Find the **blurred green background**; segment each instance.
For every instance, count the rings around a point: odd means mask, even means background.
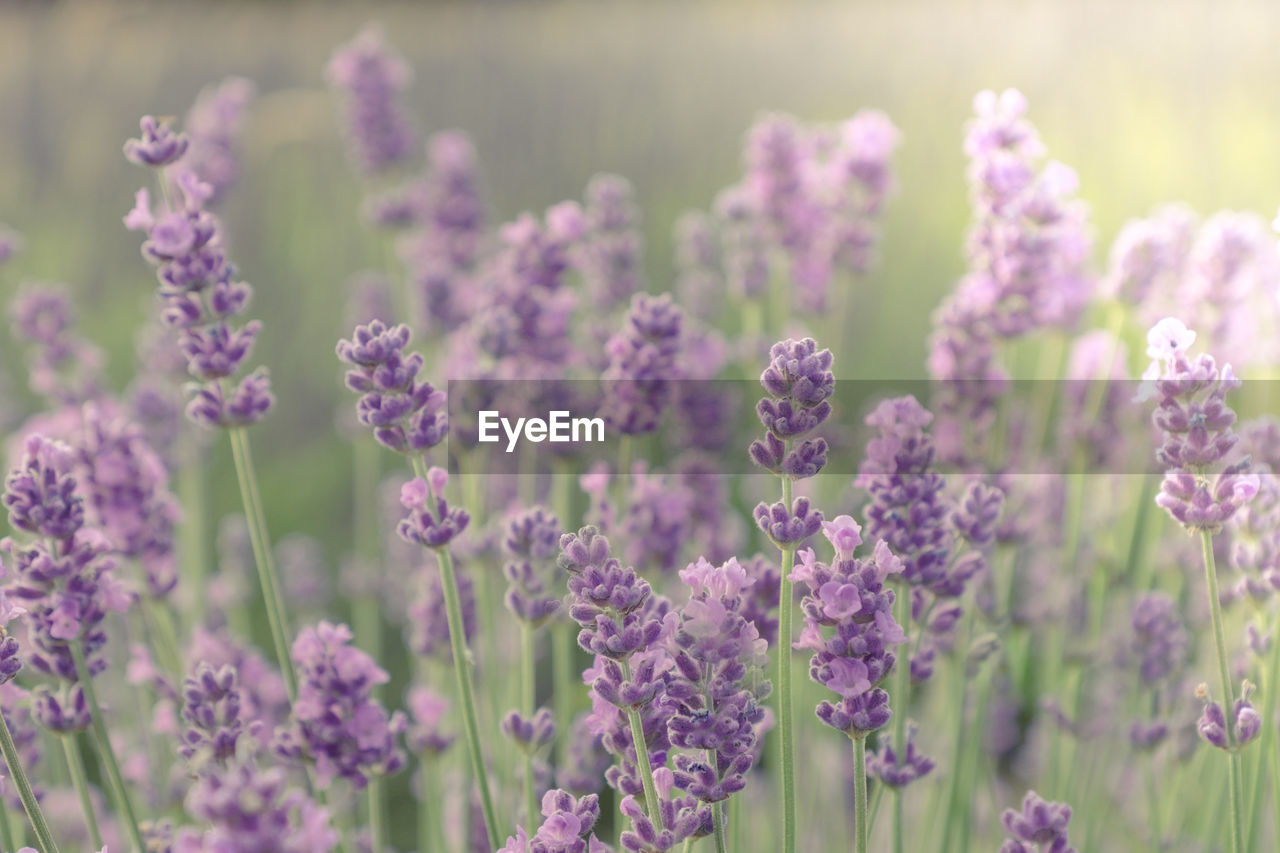
[[[741,137],[760,110],[786,110],[805,120],[839,120],[868,105],[886,110],[904,134],[897,162],[899,189],[887,217],[881,265],[857,287],[853,337],[831,345],[861,376],[921,376],[930,311],[963,271],[962,242],[968,216],[960,138],[974,92],[984,87],[1023,89],[1052,156],[1075,167],[1094,213],[1099,264],[1121,223],[1165,200],[1185,200],[1203,213],[1224,207],[1272,211],[1280,197],[1280,5],[1262,2],[762,2],[604,2],[408,4],[266,3],[0,3],[0,219],[26,234],[26,249],[0,275],[5,299],[23,279],[65,281],[78,290],[85,333],[107,348],[115,386],[122,388],[133,368],[133,333],[149,311],[153,277],[120,219],[147,175],[124,161],[119,150],[143,113],[182,115],[202,86],[234,73],[254,79],[260,91],[245,132],[243,176],[223,208],[235,259],[257,292],[254,314],[265,322],[256,357],[272,369],[280,406],[254,437],[275,533],[301,528],[338,545],[348,538],[348,453],[332,430],[335,407],[344,401],[332,345],[342,330],[340,305],[346,276],[380,261],[380,248],[357,221],[361,187],[343,155],[336,107],[321,75],[330,51],[368,20],[378,20],[417,72],[407,101],[423,132],[462,127],[475,139],[494,222],[575,197],[596,171],[616,171],[633,180],[643,209],[650,290],[670,286],[671,223],[686,207],[706,207],[717,190],[738,178]],[[214,508],[236,507],[231,467],[216,456]],[[22,361],[6,338],[0,348],[13,387],[22,388]]]

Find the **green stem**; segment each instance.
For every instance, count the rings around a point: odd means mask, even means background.
[[[1276,727],[1275,723],[1277,702],[1280,697],[1280,690],[1276,689],[1280,681],[1280,609],[1272,617],[1271,641],[1265,677],[1261,685],[1263,696],[1264,722],[1260,744],[1260,754],[1255,767],[1250,790],[1250,806],[1245,824],[1247,828],[1246,849],[1252,849],[1256,830],[1256,817],[1262,795],[1264,766],[1272,778],[1272,793],[1274,800],[1273,814],[1280,820],[1280,775],[1277,771],[1280,766],[1280,758],[1275,747]]]
[[[529,624],[522,621],[520,625],[521,639],[521,710],[527,719],[532,719],[536,703],[536,685],[533,631]],[[523,755],[524,773],[523,783],[526,807],[526,824],[532,827],[540,813],[534,774],[533,750],[527,749]]]
[[[1227,726],[1229,789],[1231,816],[1231,849],[1236,853],[1241,853],[1243,841],[1241,801],[1242,797],[1239,753],[1234,744],[1234,729],[1230,717],[1234,703],[1234,699],[1228,660],[1211,534],[1205,529],[1201,534],[1202,552],[1221,687],[1223,708],[1228,716]]]
[[[442,814],[443,796],[437,791],[434,783],[432,762],[425,755],[420,758],[419,780],[421,796],[419,802],[417,824],[420,853],[428,851],[445,851],[447,846],[444,833]],[[432,808],[437,810],[434,814]]]
[[[897,708],[894,717],[894,744],[899,758],[906,754],[906,731],[907,717],[910,701],[910,666],[909,657],[904,647],[904,654],[896,660],[894,676],[896,682],[893,700]],[[892,833],[892,848],[895,853],[904,853],[904,788],[895,788],[892,794],[894,802]],[[905,634],[910,635],[910,591],[904,583],[898,586],[894,604],[895,617]]]
[[[230,427],[228,431],[240,490],[275,652],[291,704],[296,698],[296,678],[289,652],[290,647],[287,612],[284,605],[263,509],[258,491],[256,476],[247,435],[243,427]]]
[[[43,853],[57,853],[58,848],[54,840],[48,824],[22,765],[18,752],[10,731],[2,713],[0,713],[0,747],[9,770],[9,774],[16,787],[35,834],[38,849]]]
[[[118,819],[123,823],[135,848],[140,851],[146,850],[131,800],[116,758],[96,695],[89,666],[81,642],[77,641],[70,644],[77,674],[91,716],[91,726],[97,750],[120,814]]]
[[[646,813],[660,834],[665,829],[651,763],[639,710],[631,707],[628,711],[628,719],[634,747],[637,755],[637,762],[646,799]],[[624,680],[630,682],[632,678],[629,662],[624,659],[621,663]]]
[[[867,790],[865,755],[865,737],[854,737],[853,742],[853,756],[855,827],[855,853],[867,853],[869,836]]]
[[[716,853],[727,853],[727,849],[725,825],[725,805],[724,801],[720,801],[713,804],[713,808],[714,838]]]
[[[18,845],[15,842],[9,814],[7,806],[0,802],[0,843],[3,843],[5,851],[14,851],[18,849]]]
[[[464,730],[471,765],[480,791],[483,816],[490,844],[496,847],[500,842],[497,820],[482,751],[471,673],[472,662],[465,641],[465,630],[455,572],[450,553],[446,547],[436,550],[442,577],[442,584],[458,691],[462,701]]]
[[[781,571],[779,605],[778,662],[778,738],[780,751],[781,791],[783,802],[782,853],[795,853],[796,835],[796,813],[794,767],[794,734],[792,686],[793,586],[790,576],[792,572],[795,548],[791,546],[781,549]],[[789,513],[792,505],[792,480],[784,475],[782,479],[782,502]],[[790,451],[790,440],[785,442],[786,452]]]
[[[103,844],[90,793],[82,756],[76,735],[71,732],[60,735],[69,772],[81,806],[92,846],[98,850]]]

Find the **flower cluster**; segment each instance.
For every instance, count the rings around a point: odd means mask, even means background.
[[[788,339],[774,345],[770,352],[770,363],[761,376],[761,383],[768,395],[757,404],[757,414],[766,431],[765,439],[753,441],[748,450],[754,462],[769,471],[795,480],[815,476],[826,465],[827,442],[823,437],[805,438],[827,420],[831,412],[830,398],[835,388],[831,352],[826,349],[819,350],[814,339],[806,338],[799,341]]]
[[[1232,703],[1231,731],[1229,736],[1227,718],[1222,706],[1211,698],[1207,684],[1197,685],[1196,696],[1204,702],[1203,711],[1197,723],[1197,728],[1202,738],[1214,747],[1227,751],[1239,750],[1258,737],[1262,726],[1262,718],[1250,701],[1255,686],[1245,680],[1238,698]]]
[[[412,126],[397,102],[400,93],[409,83],[412,75],[409,67],[387,44],[380,28],[368,26],[352,40],[335,50],[326,68],[328,82],[343,93],[347,135],[355,161],[366,174],[375,175],[395,167],[408,158],[418,145]]]
[[[339,775],[361,790],[368,783],[368,774],[391,775],[402,769],[406,760],[396,741],[408,724],[400,712],[388,716],[383,706],[371,696],[374,686],[388,682],[389,676],[366,653],[349,645],[353,635],[347,626],[320,622],[317,626],[302,629],[294,643],[291,654],[300,678],[298,697],[294,704],[291,725],[277,733],[276,752],[289,759],[314,762],[319,783],[326,787]]]
[[[143,256],[156,267],[165,324],[176,332],[189,372],[198,382],[187,410],[190,419],[207,426],[229,427],[256,423],[274,403],[265,369],[260,368],[229,386],[250,353],[261,324],[254,320],[236,328],[234,324],[247,307],[253,288],[235,278],[236,272],[223,249],[220,223],[205,207],[214,191],[192,171],[184,168],[173,174],[164,168],[177,161],[187,150],[187,136],[173,133],[168,125],[146,116],[142,121],[143,137],[126,144],[126,154],[132,162],[155,167],[165,201],[154,211],[146,188],[138,190],[134,209],[123,219],[127,228],[144,232],[147,238],[142,247]]]
[[[399,453],[420,454],[439,444],[449,434],[445,394],[418,378],[423,366],[422,356],[416,352],[405,356],[404,349],[412,336],[409,327],[402,325],[389,327],[379,319],[356,327],[350,340],[341,340],[336,349],[340,360],[353,366],[345,375],[346,387],[361,395],[356,409],[360,422],[372,429],[375,437],[381,444]]]
[[[957,604],[937,608],[939,600],[960,598],[969,580],[987,567],[983,548],[992,544],[1003,498],[1001,491],[974,480],[958,500],[947,497],[944,479],[934,466],[935,447],[926,429],[933,417],[914,397],[906,396],[882,401],[865,421],[878,432],[869,442],[855,483],[869,492],[872,499],[865,509],[868,537],[884,540],[904,564],[901,580],[910,588],[911,600],[910,622],[932,614],[931,622],[920,626],[927,641],[918,643],[911,661],[912,675],[919,681],[929,677],[936,644],[946,642],[961,612]],[[902,626],[909,635],[912,626]]]
[[[444,490],[448,481],[448,473],[440,468],[434,467],[429,470],[427,479],[415,478],[401,488],[400,500],[407,513],[397,526],[398,535],[405,541],[435,550],[443,549],[465,530],[470,520],[469,512],[460,507],[450,507],[444,496]]]
[[[101,533],[85,524],[85,506],[71,471],[74,462],[71,448],[35,434],[27,439],[20,465],[7,476],[3,501],[11,528],[37,537],[25,547],[11,537],[0,541],[0,550],[11,578],[5,593],[25,606],[34,646],[29,660],[36,669],[74,685],[61,700],[46,691],[37,699],[37,715],[52,729],[82,728],[89,723],[82,693],[74,684],[80,680],[71,646],[79,643],[88,662],[88,677],[104,671],[108,662],[99,655],[108,640],[101,624],[108,611],[125,611],[131,599],[115,578],[109,543]]]
[[[604,392],[600,413],[608,425],[623,435],[635,435],[655,431],[670,398],[672,382],[679,378],[678,363],[683,314],[667,294],[655,297],[637,293],[633,300],[622,330],[611,338],[605,346],[610,362],[603,374]]]
[[[55,404],[78,404],[94,398],[100,393],[104,357],[101,350],[77,333],[75,314],[70,295],[64,287],[53,285],[24,285],[10,304],[10,321],[15,338],[31,346],[28,355],[29,383],[32,390]]]
[[[240,171],[238,143],[246,113],[255,96],[256,88],[252,81],[242,77],[231,77],[201,91],[185,116],[184,129],[189,142],[186,154],[172,167],[177,170],[190,170],[210,188],[209,205],[215,205],[233,185]]]
[[[182,717],[187,726],[182,733],[179,751],[196,772],[207,767],[217,772],[235,757],[238,743],[245,730],[245,720],[242,714],[242,695],[235,669],[228,665],[216,668],[202,661],[184,683],[182,693],[183,702]]]
[[[905,642],[905,635],[893,616],[894,591],[884,588],[886,579],[903,571],[904,565],[882,540],[877,542],[871,559],[854,558],[853,549],[862,542],[857,524],[847,517],[841,517],[826,531],[837,552],[832,565],[818,562],[812,549],[802,550],[791,579],[808,587],[801,604],[806,624],[795,647],[812,651],[810,677],[840,696],[835,703],[823,699],[816,711],[822,722],[857,739],[884,726],[891,717],[887,693],[879,686],[894,667],[896,658],[890,647]]]
[[[611,853],[611,848],[597,838],[593,832],[600,815],[598,797],[593,793],[577,799],[563,790],[556,789],[547,792],[542,799],[541,808],[543,821],[531,837],[523,827],[517,827],[515,836],[510,838],[496,853]]]
[[[1260,488],[1259,475],[1249,472],[1249,458],[1231,459],[1239,437],[1232,428],[1237,416],[1225,401],[1226,393],[1241,384],[1228,364],[1219,368],[1211,355],[1202,354],[1193,361],[1186,355],[1197,335],[1174,318],[1165,318],[1148,333],[1148,355],[1154,360],[1144,376],[1144,395],[1159,398],[1152,421],[1161,432],[1162,442],[1156,451],[1156,459],[1166,470],[1156,502],[1188,530],[1218,532],[1240,507],[1252,500]]]
[[[260,768],[247,764],[237,764],[223,772],[202,775],[186,795],[186,809],[190,815],[210,827],[203,831],[192,828],[180,829],[172,845],[173,853],[221,853],[228,850],[259,851],[279,851],[283,853],[327,853],[339,845],[340,837],[331,825],[328,811],[299,791],[288,787],[288,775],[283,767]]]
[[[640,262],[643,246],[637,225],[638,213],[633,202],[634,189],[626,179],[618,175],[602,174],[593,177],[586,188],[584,209],[585,231],[575,259],[575,266],[580,269],[593,304],[599,311],[607,312],[627,301],[641,286]]]
[[[701,559],[680,572],[681,579],[690,589],[690,599],[679,612],[680,621],[670,642],[675,668],[665,694],[676,707],[667,724],[672,746],[695,751],[675,756],[675,783],[702,802],[712,803],[722,801],[746,787],[746,776],[759,754],[759,738],[766,716],[761,701],[769,694],[770,684],[760,676],[767,662],[767,644],[743,613],[756,582],[734,558],[719,567]]]
[[[535,508],[518,514],[509,521],[503,547],[509,558],[503,570],[509,584],[505,599],[507,607],[517,618],[533,627],[538,627],[555,615],[560,608],[559,598],[548,593],[541,568],[559,553],[560,524],[554,515],[539,506]]]
[[[1068,840],[1067,829],[1072,813],[1071,807],[1065,804],[1046,801],[1033,791],[1029,791],[1024,798],[1021,811],[1007,809],[1002,816],[1002,822],[1009,836],[1000,849],[1000,853],[1034,853],[1037,849],[1042,853],[1075,853]]]

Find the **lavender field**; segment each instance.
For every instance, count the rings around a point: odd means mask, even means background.
[[[659,853],[1261,851],[1280,849],[1280,110],[1280,11],[1265,3],[897,3],[0,4],[0,436],[4,436],[0,568],[0,851]]]

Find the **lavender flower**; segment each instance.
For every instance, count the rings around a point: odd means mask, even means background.
[[[217,853],[228,850],[291,853],[327,853],[339,845],[340,836],[331,825],[328,811],[297,790],[288,788],[288,777],[283,767],[261,768],[239,763],[223,773],[212,773],[201,776],[187,794],[186,809],[191,816],[211,826],[205,831],[182,828],[173,842],[173,853]]]
[[[2,266],[18,252],[23,246],[22,236],[15,230],[0,222],[0,266]]]
[[[509,522],[502,547],[510,558],[503,570],[509,584],[505,599],[508,609],[520,620],[533,628],[539,627],[555,615],[560,608],[559,598],[548,594],[542,570],[558,552],[558,543],[561,530],[559,522],[554,515],[540,506],[515,515]]]
[[[677,707],[667,723],[671,745],[696,751],[675,756],[675,784],[707,804],[721,801],[746,787],[746,776],[758,756],[758,732],[766,712],[760,704],[772,686],[760,676],[767,661],[767,644],[742,612],[756,582],[734,558],[718,567],[703,559],[681,571],[681,580],[690,587],[691,597],[680,613],[680,622],[670,643],[676,668],[665,692]]]
[[[200,181],[211,188],[208,204],[214,205],[222,198],[235,181],[239,172],[238,140],[247,110],[255,95],[255,87],[251,80],[240,77],[230,77],[213,86],[203,89],[187,113],[184,122],[185,134],[189,141],[185,156],[172,167],[177,170],[189,169],[197,175]]]
[[[607,424],[624,435],[635,435],[655,431],[669,400],[672,381],[679,378],[677,361],[680,349],[680,338],[683,315],[667,294],[654,298],[638,293],[634,298],[623,329],[606,343],[609,365],[603,374],[605,393],[600,412]]]
[[[179,751],[197,772],[211,764],[215,765],[212,771],[219,772],[236,754],[237,744],[245,730],[245,723],[241,715],[242,699],[236,672],[231,666],[224,665],[216,669],[206,663],[200,663],[184,683],[182,716],[187,725],[181,736]]]
[[[445,549],[451,541],[465,530],[470,520],[469,512],[459,507],[450,507],[444,496],[444,489],[448,480],[448,473],[437,467],[429,470],[427,479],[415,478],[402,487],[400,500],[407,513],[396,529],[403,540],[434,550]]]
[[[1152,420],[1164,437],[1155,457],[1167,469],[1156,502],[1188,530],[1218,532],[1230,517],[1257,494],[1260,484],[1258,475],[1249,473],[1249,459],[1230,461],[1230,454],[1239,439],[1232,428],[1236,416],[1225,400],[1226,392],[1240,386],[1229,364],[1219,368],[1211,355],[1202,354],[1193,362],[1185,355],[1197,336],[1173,317],[1164,319],[1148,333],[1148,355],[1154,359],[1143,380],[1152,384],[1159,400]]]
[[[391,775],[403,768],[405,759],[396,742],[408,723],[399,711],[389,717],[383,707],[371,696],[373,686],[386,683],[390,678],[365,652],[348,645],[353,636],[347,626],[321,622],[316,627],[303,629],[294,643],[291,656],[298,667],[300,683],[291,726],[277,734],[277,752],[288,759],[314,761],[319,783],[327,787],[335,776],[340,776],[361,790],[367,785],[368,774]]]
[[[940,600],[960,598],[970,578],[986,569],[985,556],[981,549],[994,541],[994,528],[1004,498],[1000,491],[973,481],[959,500],[949,499],[944,490],[945,482],[934,466],[935,447],[925,429],[934,417],[910,395],[881,402],[865,421],[879,433],[870,441],[855,484],[868,490],[872,498],[866,509],[868,536],[884,540],[903,561],[904,594],[910,594],[911,611],[902,613],[904,631],[911,635],[911,621],[922,619],[926,613],[937,614],[930,624],[918,626],[925,635],[910,663],[918,681],[928,679],[937,645],[946,642],[962,611],[957,604],[938,610]]]
[[[1238,751],[1257,738],[1261,731],[1262,719],[1251,703],[1254,686],[1245,680],[1239,697],[1232,703],[1231,736],[1229,740],[1227,729],[1228,724],[1222,705],[1213,701],[1206,684],[1199,684],[1196,689],[1196,696],[1204,702],[1203,711],[1197,723],[1197,728],[1202,738],[1216,748],[1231,752]]]
[[[28,344],[29,383],[32,390],[55,404],[78,404],[97,397],[100,393],[104,360],[103,352],[76,332],[76,319],[71,296],[66,288],[58,285],[28,285],[23,286],[10,304],[10,321],[15,338]]]
[[[1024,799],[1021,812],[1008,809],[1003,813],[1002,822],[1009,836],[1000,849],[1000,853],[1033,853],[1037,849],[1043,853],[1075,853],[1067,838],[1067,828],[1072,812],[1069,805],[1046,801],[1033,791],[1028,791]]]
[[[261,324],[253,320],[238,328],[232,323],[246,308],[253,289],[246,283],[234,280],[235,271],[225,255],[218,220],[204,208],[214,190],[190,170],[180,170],[175,176],[158,170],[167,201],[154,212],[147,189],[138,190],[135,207],[124,219],[127,228],[142,231],[148,236],[142,247],[144,257],[156,267],[165,323],[176,332],[189,372],[199,383],[192,388],[187,417],[203,425],[226,427],[256,423],[273,405],[267,374],[261,368],[243,377],[237,384],[229,385],[250,352]],[[147,117],[142,125],[167,140],[181,140],[181,146],[173,146],[179,155],[186,149],[186,136],[174,135],[167,126]],[[131,157],[134,161],[160,167],[177,158]],[[131,140],[127,152],[157,148],[159,142]]]
[[[405,356],[403,352],[412,335],[405,325],[389,327],[380,320],[375,320],[366,325],[356,327],[351,340],[341,340],[337,347],[338,358],[354,367],[346,372],[346,386],[361,395],[357,408],[357,416],[363,424],[372,428],[376,439],[386,447],[401,453],[420,454],[439,444],[448,434],[448,420],[444,394],[418,378],[424,361],[418,352]]]
[[[599,840],[592,832],[600,816],[598,797],[592,793],[577,799],[565,791],[557,789],[546,792],[542,800],[541,810],[544,820],[531,838],[522,827],[517,827],[516,837],[509,837],[506,844],[495,853],[611,853],[611,848]]]
[[[78,678],[70,644],[82,643],[91,676],[104,670],[108,663],[98,655],[108,639],[100,624],[109,610],[123,612],[131,601],[114,576],[115,562],[107,555],[111,548],[101,533],[85,526],[85,506],[71,472],[73,460],[71,448],[35,434],[26,440],[21,464],[8,475],[3,500],[11,528],[39,537],[25,547],[9,536],[0,542],[6,568],[14,577],[5,591],[27,609],[34,647],[29,660],[37,670],[74,683]],[[49,709],[52,714],[53,704],[62,705],[51,697]]]
[[[905,741],[905,748],[900,756],[891,744],[886,742],[880,751],[867,756],[866,765],[867,774],[877,779],[890,788],[901,789],[931,772],[935,765],[934,761],[916,751],[914,740],[914,727],[908,726]]]
[[[169,165],[180,159],[188,149],[189,140],[185,135],[174,133],[168,123],[150,116],[144,116],[140,122],[142,134],[140,139],[129,139],[124,146],[124,152],[127,159],[136,165],[159,168]]]
[[[754,462],[769,471],[795,480],[815,476],[826,463],[827,442],[822,438],[804,438],[829,418],[831,410],[829,399],[834,392],[834,378],[831,370],[832,356],[829,350],[818,350],[813,338],[799,341],[789,339],[774,345],[770,352],[771,362],[761,376],[761,383],[769,396],[761,400],[757,407],[757,413],[766,431],[765,439],[754,441],[748,450]],[[802,440],[798,446],[792,446],[796,439]]]
[[[905,642],[905,636],[893,616],[894,591],[883,588],[888,576],[903,572],[903,564],[882,540],[876,544],[872,559],[860,559],[839,551],[833,565],[820,564],[811,548],[801,551],[791,579],[809,588],[801,603],[806,625],[795,648],[811,650],[810,677],[839,695],[837,703],[824,700],[817,707],[817,715],[826,724],[857,739],[885,725],[891,716],[885,691],[878,686],[894,667],[896,658],[890,647]]]
[[[342,93],[347,135],[355,161],[366,174],[375,175],[397,166],[411,155],[417,143],[413,129],[398,103],[399,94],[408,86],[412,75],[409,66],[387,45],[381,28],[369,25],[353,39],[335,50],[326,68],[326,76],[331,85]]]
[[[576,265],[580,270],[595,307],[602,312],[607,312],[624,303],[639,289],[641,276],[640,262],[643,246],[636,224],[638,217],[633,201],[633,188],[626,179],[616,175],[602,174],[592,178],[587,187],[584,209],[586,228],[583,240],[577,252]]]

